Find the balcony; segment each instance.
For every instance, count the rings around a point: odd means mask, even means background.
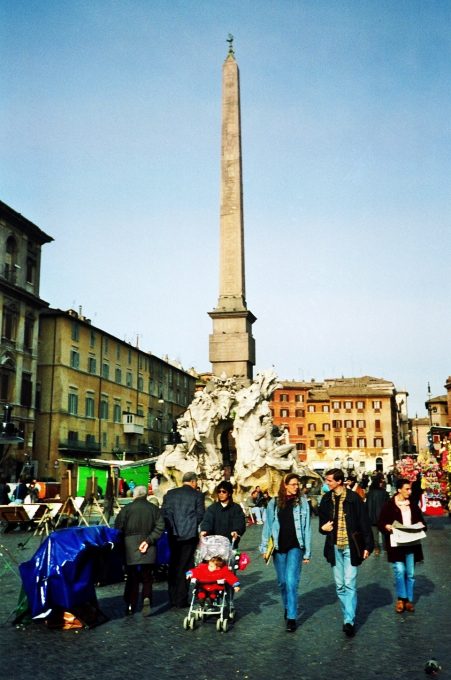
[[[94,441],[84,442],[73,439],[65,440],[59,442],[58,446],[58,450],[61,451],[76,453],[99,453],[101,450],[100,444]]]
[[[144,416],[143,416],[128,412],[123,413],[122,421],[124,434],[133,434],[142,435],[144,431]]]

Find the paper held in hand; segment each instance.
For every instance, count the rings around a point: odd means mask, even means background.
[[[421,522],[411,525],[404,525],[396,521],[392,523],[393,531],[390,537],[390,545],[394,547],[406,545],[413,545],[419,542],[427,536],[424,530],[424,526]]]

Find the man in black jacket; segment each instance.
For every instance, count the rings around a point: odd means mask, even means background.
[[[326,536],[324,555],[333,568],[333,572],[337,594],[340,602],[344,620],[343,631],[349,638],[355,635],[355,616],[357,604],[357,568],[371,553],[374,545],[371,527],[365,505],[358,494],[345,487],[343,470],[335,468],[326,472],[325,481],[330,490],[323,496],[319,508],[319,531]]]
[[[233,492],[233,485],[228,481],[223,481],[218,484],[215,490],[218,500],[208,507],[206,511],[200,527],[201,532],[200,536],[211,535],[220,535],[226,537],[237,546],[240,538],[244,534],[246,527],[246,521],[244,513],[241,507],[238,503],[233,502],[232,496]]]
[[[163,498],[162,513],[167,526],[170,551],[170,557],[168,571],[168,593],[171,606],[182,608],[188,606],[188,592],[189,584],[186,578],[186,572],[194,566],[194,555],[198,540],[199,525],[203,518],[205,510],[204,503],[204,498],[201,492],[197,490],[197,475],[193,472],[188,472],[183,475],[181,487],[169,490]]]

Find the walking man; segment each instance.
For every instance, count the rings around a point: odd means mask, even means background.
[[[325,480],[329,490],[322,498],[319,508],[319,531],[326,536],[324,551],[325,558],[332,565],[337,595],[341,606],[343,617],[343,632],[349,637],[353,637],[355,633],[355,617],[357,605],[357,568],[372,552],[374,544],[372,531],[365,505],[359,495],[344,485],[344,474],[341,469],[336,468],[326,471]]]
[[[152,602],[152,570],[156,557],[156,542],[164,530],[164,521],[160,514],[159,508],[147,501],[147,490],[145,486],[135,486],[133,493],[133,501],[122,508],[116,518],[115,527],[123,532],[125,547],[125,559],[127,567],[127,579],[125,584],[124,597],[126,605],[126,614],[131,615],[137,610],[139,595],[139,585],[142,581],[142,593],[143,603],[142,612],[144,616],[149,616]]]
[[[182,486],[168,491],[163,499],[162,512],[168,532],[170,555],[168,573],[168,593],[171,606],[182,608],[188,606],[188,595],[189,583],[186,579],[186,572],[194,566],[194,555],[198,540],[199,525],[203,518],[205,510],[203,494],[197,490],[197,475],[193,472],[188,472],[183,475]]]

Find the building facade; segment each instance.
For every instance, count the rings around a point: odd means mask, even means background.
[[[57,476],[58,458],[63,457],[81,458],[136,459],[157,456],[174,436],[174,421],[186,409],[193,397],[196,380],[195,374],[183,370],[179,364],[165,360],[143,351],[94,326],[80,311],[49,309],[40,315],[36,443],[35,450],[40,476]]]
[[[40,298],[41,247],[54,240],[33,223],[0,201],[0,320],[1,334],[0,357],[0,408],[3,414],[5,405],[11,406],[12,419],[24,440],[23,445],[9,444],[0,445],[0,465],[3,473],[14,479],[22,465],[32,459],[35,442],[35,409],[38,338],[38,320],[40,311],[49,305]]]
[[[357,472],[389,469],[399,456],[399,409],[396,399],[396,391],[393,382],[367,376],[359,378],[328,379],[322,382],[300,382],[286,381],[274,392],[271,405],[274,424],[286,432],[290,442],[295,444],[300,459],[313,469],[320,471],[335,467]]]

